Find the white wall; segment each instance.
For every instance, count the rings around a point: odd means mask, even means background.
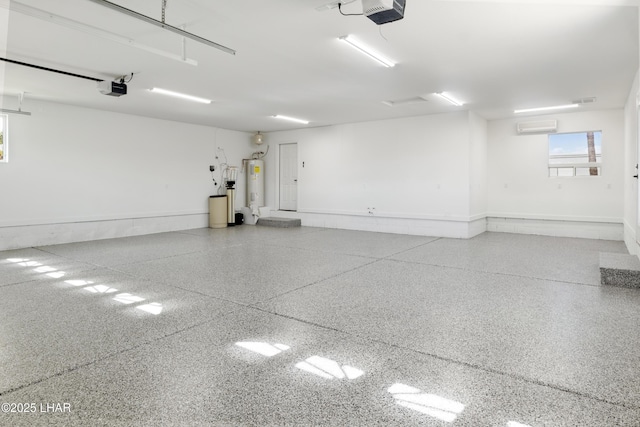
[[[637,122],[634,103],[638,84],[637,78],[626,109],[552,115],[559,120],[559,132],[603,130],[603,177],[555,178],[547,177],[547,135],[516,136],[514,119],[487,122],[473,113],[461,112],[271,133],[264,136],[271,149],[266,159],[266,205],[278,209],[278,144],[298,142],[299,160],[299,216],[305,225],[466,238],[489,230],[618,239],[635,234],[635,209],[637,205],[637,180],[629,181],[630,168],[635,167]],[[238,166],[257,148],[250,143],[250,134],[30,100],[25,106],[33,116],[10,116],[10,163],[0,165],[0,181],[11,184],[0,186],[0,249],[59,243],[207,226],[208,196],[216,193],[208,166],[225,161],[214,159],[223,147],[229,164]],[[245,176],[238,176],[237,207],[245,205]],[[623,218],[630,230],[623,232]]]
[[[630,253],[640,257],[640,214],[639,200],[640,196],[639,180],[632,177],[639,174],[637,167],[640,162],[640,129],[639,114],[640,92],[640,69],[636,74],[626,103],[624,112],[625,116],[625,155],[624,172],[625,176],[624,191],[624,241]],[[640,7],[638,13],[640,17]],[[640,39],[640,32],[638,35]]]
[[[216,193],[208,166],[216,162],[217,147],[223,147],[230,164],[241,166],[241,159],[251,153],[249,134],[245,133],[43,102],[31,101],[23,109],[33,112],[32,116],[10,115],[10,163],[0,164],[0,198],[2,205],[0,213],[0,249],[91,239],[207,226],[208,196]],[[238,201],[244,202],[243,181],[238,183]]]
[[[465,237],[470,237],[469,225],[472,214],[482,214],[485,196],[482,179],[471,185],[471,173],[482,173],[484,166],[486,136],[475,134],[484,132],[485,120],[466,112],[453,113],[341,125],[301,130],[269,133],[266,138],[273,149],[268,159],[272,167],[267,177],[267,204],[277,210],[277,145],[287,143],[298,142],[299,173],[298,216],[308,225]],[[485,229],[475,227],[475,235]],[[470,159],[472,151],[475,157]]]
[[[623,110],[602,110],[490,121],[488,128],[489,141],[488,154],[488,216],[499,220],[489,220],[489,229],[495,231],[532,232],[538,234],[569,235],[579,237],[601,238],[622,240],[624,172],[622,167],[625,153],[624,114]],[[574,132],[592,130],[603,130],[602,155],[602,177],[572,177],[548,178],[548,136],[543,134],[520,136],[516,134],[516,123],[520,121],[533,121],[547,118],[558,118],[558,132]],[[585,225],[581,231],[581,222]],[[545,224],[550,225],[545,231]]]
[[[10,10],[9,5],[9,0],[0,0],[0,54],[3,58],[7,58],[6,52],[9,28],[9,14]],[[4,88],[6,63],[4,61],[0,61],[0,88]],[[11,108],[3,102],[2,96],[0,96],[0,108]]]
[[[488,125],[487,121],[474,113],[469,113],[470,142],[469,171],[470,183],[470,206],[469,210],[472,217],[485,217],[487,212],[487,179],[488,143],[487,139]]]
[[[624,174],[624,239],[629,252],[633,254],[640,255],[640,247],[637,242],[638,214],[638,179],[632,178],[639,173],[635,166],[638,164],[638,122],[637,97],[640,92],[640,71],[636,76],[625,107],[625,151]]]

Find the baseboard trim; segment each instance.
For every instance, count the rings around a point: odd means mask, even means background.
[[[635,236],[630,235],[630,228],[621,222],[577,221],[550,219],[533,219],[475,215],[471,216],[467,222],[459,219],[446,219],[405,218],[325,213],[271,211],[270,216],[288,218],[299,218],[303,226],[427,236],[468,239],[488,231],[514,233],[624,241],[632,254],[640,254],[640,248],[635,241]],[[0,227],[0,250],[7,250],[85,241],[203,228],[208,227],[208,214],[181,214],[177,215],[47,224]]]
[[[624,239],[624,227],[622,222],[611,222],[580,220],[568,220],[529,218],[517,218],[488,216],[487,219],[487,231],[554,236],[557,237],[571,237],[623,241]]]
[[[0,227],[0,250],[7,250],[85,241],[132,236],[207,227],[208,223],[208,214],[181,214],[167,216],[89,221],[29,225]]]
[[[459,218],[443,219],[385,216],[379,214],[366,216],[361,214],[341,214],[334,212],[312,212],[271,211],[270,215],[275,217],[290,218],[297,218],[301,220],[303,226],[338,229],[379,232],[388,233],[440,237],[461,238],[465,239],[473,237],[486,231],[486,218],[482,215],[475,215],[464,221]]]

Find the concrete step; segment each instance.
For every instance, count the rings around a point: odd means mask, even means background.
[[[637,256],[633,255],[616,253],[600,253],[600,266],[601,284],[629,288],[640,289],[640,261]]]
[[[282,228],[301,227],[301,220],[292,218],[268,217],[262,217],[257,220],[257,225],[261,226],[265,226]]]

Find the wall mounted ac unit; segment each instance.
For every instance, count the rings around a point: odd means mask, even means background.
[[[553,133],[557,131],[558,120],[553,119],[548,120],[517,123],[517,133],[520,134],[551,133]]]

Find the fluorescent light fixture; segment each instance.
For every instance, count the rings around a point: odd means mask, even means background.
[[[206,104],[210,104],[212,101],[208,99],[198,97],[190,95],[172,91],[160,88],[155,88],[155,87],[148,90],[151,92],[171,96],[183,99]]]
[[[360,52],[366,55],[370,58],[387,67],[393,67],[397,64],[390,60],[371,50],[371,49],[357,41],[350,35],[340,36],[339,39]]]
[[[463,102],[457,100],[444,92],[439,92],[441,93],[436,93],[434,94],[441,98],[456,106],[464,106]]]
[[[554,106],[544,107],[525,109],[514,110],[514,113],[518,114],[519,113],[535,112],[548,111],[564,109],[576,108],[579,107],[579,104],[570,104]]]
[[[271,117],[273,117],[279,119],[290,121],[303,124],[309,124],[309,121],[292,117],[281,115],[275,115]]]

